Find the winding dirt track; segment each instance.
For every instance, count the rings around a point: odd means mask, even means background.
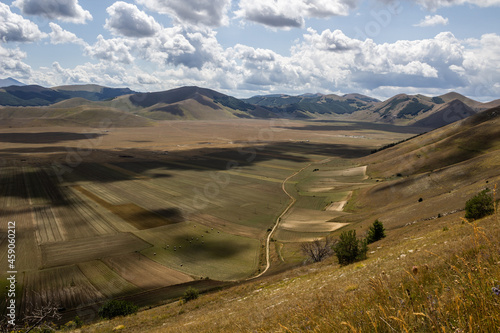
[[[308,164],[299,170],[289,176],[282,182],[281,187],[283,191],[291,200],[289,204],[277,218],[273,228],[269,233],[266,242],[266,268],[262,272],[255,276],[248,278],[247,280],[255,279],[261,276],[267,272],[270,267],[270,243],[271,237],[280,224],[282,218],[293,206],[297,200],[297,199],[290,194],[286,189],[286,185],[287,181],[300,173],[305,169],[314,164],[321,164],[326,163],[332,159],[329,158],[318,162],[312,162]],[[365,178],[366,176],[366,165],[363,171]],[[344,204],[340,207],[339,211],[341,211],[345,202],[341,202]]]
[[[286,189],[286,182],[295,176],[314,163],[312,162],[302,168],[289,176],[282,182],[281,187],[283,191],[291,200],[290,204],[289,204],[277,218],[273,228],[269,233],[266,242],[266,268],[262,272],[255,276],[248,279],[249,280],[257,278],[265,274],[270,267],[270,241],[271,237],[279,225],[283,216],[290,210],[297,200],[297,199],[290,194]]]

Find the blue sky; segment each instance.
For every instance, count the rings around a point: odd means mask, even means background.
[[[356,92],[384,99],[398,93],[438,95],[454,90],[475,99],[485,101],[500,98],[500,0],[210,0],[140,0],[118,1],[38,0],[0,0],[0,78],[12,77],[26,83],[47,86],[91,83],[115,87],[127,87],[139,91],[160,91],[187,85],[198,85],[240,97],[272,93],[300,94],[307,92],[335,93],[339,94]]]

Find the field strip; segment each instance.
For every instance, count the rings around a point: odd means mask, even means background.
[[[42,244],[40,247],[42,254],[43,267],[51,267],[75,264],[79,263],[103,258],[111,254],[118,255],[142,250],[152,245],[130,233],[120,233],[106,236],[98,236],[76,239],[70,241]]]
[[[169,161],[164,164],[168,164],[192,168],[203,170],[219,170],[219,169],[206,166],[202,166],[200,165],[187,163],[171,161]]]
[[[138,179],[149,179],[149,177],[139,174],[129,170],[125,169],[113,164],[107,163],[105,163],[101,164],[108,168],[114,170],[118,172],[132,177]]]
[[[153,228],[174,223],[176,223],[168,220],[162,216],[153,212],[133,203],[129,203],[120,205],[113,205],[78,185],[74,185],[73,188],[79,191],[90,199],[107,209],[127,222],[139,230]]]
[[[135,253],[131,253],[129,254],[104,258],[103,262],[113,271],[130,283],[144,290],[154,289],[171,285],[179,284],[193,281],[192,277],[186,274],[163,265],[141,254]]]
[[[178,162],[174,162],[170,161],[166,163],[168,164],[172,164],[181,166],[190,167],[203,170],[214,170],[228,173],[229,174],[239,176],[267,181],[271,182],[280,183],[282,182],[282,180],[274,178],[256,175],[244,173],[241,172],[228,169],[221,170],[218,168],[211,167],[194,164]]]
[[[246,173],[241,172],[237,171],[230,171],[229,170],[225,171],[225,172],[232,175],[245,177],[255,179],[272,182],[277,183],[282,183],[282,181],[283,180],[274,178],[263,176]]]
[[[244,159],[243,157],[239,159],[231,158],[217,157],[213,156],[209,156],[209,159],[219,160],[221,161],[230,162],[234,161],[239,162],[248,163],[248,162],[245,157]],[[296,169],[288,167],[273,165],[265,163],[261,163],[260,166],[264,166],[266,167],[284,170],[288,170],[292,171]]]
[[[288,170],[292,171],[295,169],[293,168],[288,167],[273,165],[265,163],[261,163],[263,164],[260,164],[260,166],[271,168],[284,170]]]
[[[97,260],[78,264],[78,266],[82,272],[97,290],[108,298],[112,298],[118,295],[126,295],[140,292],[142,290],[131,283],[112,270],[101,261]]]

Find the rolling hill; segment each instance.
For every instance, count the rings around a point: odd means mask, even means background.
[[[367,108],[373,103],[378,102],[378,100],[359,94],[349,94],[342,96],[334,95],[308,94],[298,96],[280,95],[257,96],[243,100],[248,103],[261,106],[266,108],[277,114],[284,116],[300,118],[314,118],[321,115],[342,114],[351,114],[356,111]]]
[[[111,99],[122,95],[135,93],[127,88],[110,88],[94,85],[86,85],[64,86],[52,88],[46,88],[36,85],[27,85],[25,86],[11,86],[0,88],[0,105],[9,106],[45,106],[76,97],[84,98],[89,101],[101,101]]]
[[[247,118],[286,118],[310,120],[348,119],[432,128],[437,128],[492,107],[500,105],[500,100],[482,103],[453,92],[433,97],[418,95],[399,94],[384,101],[354,93],[343,95],[306,94],[295,96],[279,94],[252,97],[247,99],[238,99],[213,90],[194,86],[184,87],[159,92],[139,93],[126,88],[110,88],[97,85],[74,85],[49,88],[33,85],[27,86],[12,86],[0,88],[0,106],[52,106],[57,108],[86,106],[93,108],[103,107],[133,114],[154,120],[213,120]]]
[[[1,127],[48,127],[52,126],[79,127],[83,126],[98,127],[107,126],[111,125],[115,127],[137,127],[152,126],[155,122],[154,120],[135,115],[112,108],[84,104],[77,99],[70,99],[55,104],[51,106],[35,107],[0,107]]]
[[[86,99],[92,101],[102,101],[112,99],[119,96],[131,94],[136,93],[128,88],[110,88],[102,86],[96,85],[68,85],[64,86],[53,87],[52,89],[66,95],[70,96],[70,98],[75,98],[77,97]]]
[[[266,118],[277,117],[273,113],[258,106],[252,105],[230,96],[208,89],[192,86],[194,87],[183,87],[162,92],[144,93],[140,93],[121,98],[122,101],[126,99],[137,111],[136,112],[141,115],[149,118],[161,120],[172,119],[195,119],[199,120],[218,119],[245,118]]]

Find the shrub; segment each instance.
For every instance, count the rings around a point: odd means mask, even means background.
[[[334,244],[333,249],[338,259],[340,265],[347,265],[352,263],[358,260],[365,259],[368,248],[365,241],[361,241],[357,239],[355,230],[349,230],[341,233],[338,241]]]
[[[188,301],[197,299],[199,295],[199,291],[195,288],[191,287],[188,287],[184,293],[183,298],[185,302],[189,302]]]
[[[134,313],[138,311],[138,306],[137,306],[130,302],[116,300],[112,300],[107,302],[99,309],[98,313],[100,317],[110,319],[119,316],[125,316]]]
[[[332,241],[330,237],[326,237],[324,242],[322,242],[318,239],[314,240],[313,242],[305,243],[301,245],[302,252],[306,255],[314,262],[320,262],[331,254],[331,245]]]
[[[486,216],[494,214],[494,203],[493,196],[489,193],[489,189],[485,189],[467,201],[465,207],[465,218],[470,221],[476,220]]]
[[[382,221],[381,223],[378,219],[374,221],[374,223],[370,227],[368,231],[368,233],[366,239],[367,244],[370,244],[375,242],[387,236],[385,234],[385,229],[383,226]]]

